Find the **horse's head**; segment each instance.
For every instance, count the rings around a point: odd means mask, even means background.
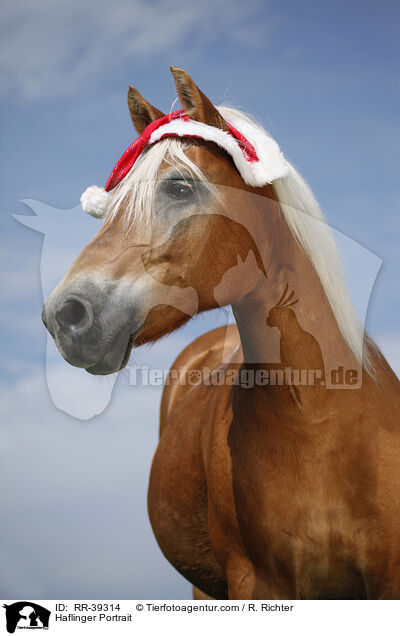
[[[243,160],[243,141],[233,138],[224,118],[184,71],[172,68],[179,97],[185,111],[184,120],[209,134],[162,136],[142,151],[135,164],[106,196],[107,213],[101,230],[77,258],[46,302],[43,311],[43,319],[65,359],[74,365],[86,368],[90,373],[103,374],[115,372],[126,364],[132,346],[152,341],[180,326],[196,313],[239,301],[256,287],[259,278],[264,277],[264,266],[260,255],[265,249],[266,217],[276,215],[278,207],[271,185],[256,186],[246,184],[237,168],[239,159],[231,156],[218,140],[223,134]],[[130,87],[128,102],[133,123],[142,137],[163,115]],[[238,275],[226,274],[237,271]]]

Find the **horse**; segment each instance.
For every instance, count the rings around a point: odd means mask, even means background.
[[[66,361],[93,374],[111,374],[126,366],[132,348],[153,342],[179,328],[199,313],[230,305],[237,324],[220,327],[197,338],[174,361],[162,395],[159,439],[150,474],[148,508],[154,534],[165,557],[195,587],[195,598],[236,599],[398,599],[400,594],[400,465],[400,383],[380,351],[359,324],[344,280],[334,238],[308,185],[289,162],[269,178],[255,180],[257,158],[268,146],[270,137],[256,121],[230,106],[215,107],[186,71],[171,67],[182,109],[177,116],[165,115],[130,86],[128,97],[129,111],[142,145],[128,149],[110,177],[112,184],[98,198],[92,212],[105,218],[100,231],[82,251],[45,303],[42,318]],[[278,163],[280,159],[271,144],[263,160]],[[158,136],[153,143],[146,143],[155,130]]]

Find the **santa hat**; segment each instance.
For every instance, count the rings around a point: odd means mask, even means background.
[[[105,217],[108,200],[108,193],[120,183],[130,171],[145,148],[166,137],[193,138],[214,142],[231,156],[244,182],[252,186],[259,187],[288,175],[289,169],[288,164],[279,148],[278,144],[259,127],[236,114],[230,114],[230,122],[226,122],[228,127],[227,131],[201,122],[190,120],[182,109],[164,116],[150,123],[143,132],[126,150],[115,166],[109,177],[104,189],[97,186],[90,186],[82,195],[80,200],[84,211],[89,214],[98,218]]]

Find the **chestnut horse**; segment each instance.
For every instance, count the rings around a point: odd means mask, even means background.
[[[399,382],[383,357],[359,326],[343,281],[334,242],[311,191],[291,165],[289,175],[259,187],[246,184],[230,155],[215,143],[196,138],[164,138],[145,149],[131,171],[110,194],[105,223],[90,244],[84,249],[44,305],[43,319],[67,362],[97,374],[115,373],[126,364],[132,347],[149,343],[177,329],[197,313],[231,304],[237,325],[221,327],[198,338],[180,354],[172,368],[162,397],[160,441],[152,465],[149,490],[149,513],[155,536],[167,560],[198,589],[197,598],[209,596],[219,599],[392,599],[400,597],[400,471]],[[179,98],[189,119],[223,130],[233,115],[257,130],[257,125],[238,111],[224,107],[216,109],[184,70],[172,68]],[[131,87],[128,102],[133,123],[140,134],[163,115]]]

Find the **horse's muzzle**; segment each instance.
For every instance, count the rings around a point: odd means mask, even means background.
[[[108,374],[118,371],[127,361],[131,346],[132,325],[130,312],[127,307],[121,307],[121,301],[117,308],[112,301],[112,291],[108,289],[108,293],[92,284],[88,284],[64,293],[57,291],[53,292],[43,306],[42,319],[44,324],[53,338],[60,352],[67,361],[74,366],[85,368],[89,372],[95,374]]]

